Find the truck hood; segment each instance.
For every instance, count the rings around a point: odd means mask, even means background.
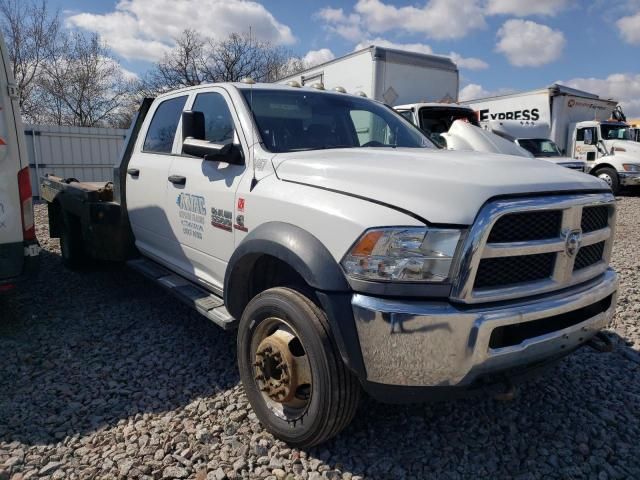
[[[636,161],[640,161],[640,143],[628,140],[617,140],[613,141],[608,141],[606,144],[610,151],[612,147],[615,148],[624,149],[626,152],[617,151],[613,154],[616,155],[626,153],[626,156],[635,157]]]
[[[289,181],[360,197],[408,211],[431,223],[470,225],[482,205],[491,197],[544,192],[559,192],[581,190],[606,190],[605,184],[596,178],[535,159],[520,157],[472,152],[401,148],[351,148],[277,154],[272,160],[279,179]]]

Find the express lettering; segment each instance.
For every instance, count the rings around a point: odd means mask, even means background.
[[[480,121],[495,120],[539,120],[540,116],[538,107],[531,109],[527,109],[515,111],[505,112],[491,113],[489,109],[480,110]]]

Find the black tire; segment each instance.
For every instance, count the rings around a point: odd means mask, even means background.
[[[350,423],[356,411],[360,396],[360,386],[355,376],[345,367],[330,331],[325,313],[305,295],[294,289],[278,287],[267,290],[253,298],[246,307],[240,320],[237,341],[238,362],[240,374],[247,396],[258,418],[266,429],[278,438],[296,447],[309,447],[323,442],[336,435]],[[299,339],[310,367],[312,380],[307,404],[297,418],[281,418],[270,407],[255,378],[255,346],[262,321],[272,322],[274,318],[283,319]]]
[[[619,178],[617,173],[615,169],[608,167],[604,167],[599,169],[595,172],[595,176],[604,180],[608,183],[614,195],[618,194],[620,190]]]
[[[60,235],[61,254],[63,263],[66,267],[73,270],[77,270],[87,265],[87,256],[84,247],[80,220],[76,217],[65,212],[63,215],[62,222],[63,223]]]

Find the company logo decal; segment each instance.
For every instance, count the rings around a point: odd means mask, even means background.
[[[578,101],[575,99],[569,99],[567,103],[568,108],[579,107],[584,107],[595,110],[607,110],[606,106],[599,105],[586,101]]]
[[[232,220],[233,216],[231,211],[221,209],[215,208],[211,208],[211,225],[217,228],[230,232],[232,231]]]
[[[479,110],[479,117],[480,121],[495,120],[539,120],[540,116],[539,110],[537,107],[532,109],[527,109],[505,112],[491,113],[489,109]]]
[[[176,203],[179,209],[179,216],[182,229],[182,233],[186,236],[200,240],[203,238],[206,212],[206,201],[204,197],[196,195],[192,195],[187,193],[180,193],[177,197]]]

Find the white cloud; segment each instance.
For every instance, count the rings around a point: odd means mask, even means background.
[[[459,68],[463,69],[472,70],[481,70],[486,69],[490,66],[488,63],[481,59],[473,57],[463,57],[459,54],[455,52],[451,52],[449,55],[453,61],[457,64]]]
[[[455,2],[448,0],[428,0],[423,7],[410,6],[398,7],[384,3],[380,0],[358,0],[352,13],[346,14],[343,9],[323,8],[316,15],[325,22],[330,30],[349,40],[355,41],[359,38],[363,38],[363,32],[370,34],[378,34],[393,30],[422,34],[435,39],[455,39],[465,37],[470,31],[486,27],[483,10],[480,0],[459,0]]]
[[[489,0],[486,9],[487,15],[513,15],[519,17],[523,17],[531,15],[541,15],[554,16],[566,9],[572,4],[572,0],[531,0],[527,1],[521,0]]]
[[[309,51],[303,58],[304,63],[310,67],[327,62],[334,59],[335,57],[334,53],[330,49],[326,48],[321,48],[323,49]]]
[[[634,15],[621,18],[616,22],[616,24],[623,39],[627,42],[631,44],[640,44],[640,11]]]
[[[611,98],[620,102],[628,118],[635,117],[640,117],[640,74],[622,73],[614,73],[605,78],[576,78],[564,81],[556,81],[558,83],[596,94],[603,98]]]
[[[247,32],[250,25],[254,38],[279,44],[292,44],[295,40],[289,27],[277,21],[265,7],[255,1],[227,0],[129,0],[119,0],[114,11],[103,14],[80,13],[69,16],[67,20],[71,25],[99,34],[111,49],[125,58],[152,61],[160,59],[173,46],[173,39],[186,29],[193,29],[205,35],[217,38],[222,38],[233,32]]]
[[[480,85],[471,83],[462,88],[459,93],[459,101],[463,101],[472,100],[494,96],[511,94],[516,92],[516,90],[511,88],[500,88],[496,90],[488,90],[484,88]]]
[[[316,16],[325,22],[326,28],[330,31],[350,41],[357,41],[363,37],[364,33],[361,27],[361,20],[360,16],[354,13],[347,15],[342,8],[335,8],[327,7],[320,10],[316,13]]]
[[[490,92],[486,90],[480,85],[471,83],[462,88],[459,93],[459,100],[464,101],[482,98],[490,96]]]
[[[539,66],[555,61],[562,55],[562,51],[566,43],[564,35],[561,31],[554,30],[547,26],[529,20],[511,19],[505,22],[497,32],[498,42],[495,50],[504,54],[512,65],[521,67],[528,66],[532,67]]]

